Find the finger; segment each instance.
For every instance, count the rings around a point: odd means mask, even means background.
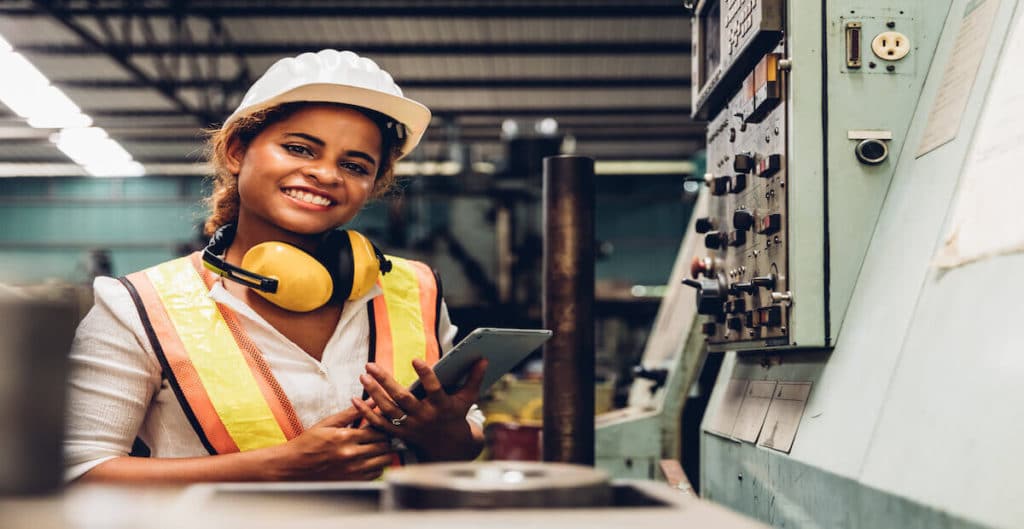
[[[360,411],[354,407],[350,407],[338,413],[329,416],[321,420],[312,426],[312,428],[321,427],[345,427],[349,426],[358,419],[361,415]]]
[[[376,458],[385,455],[389,457],[394,451],[389,443],[378,442],[380,443],[354,445],[339,449],[337,450],[337,458],[348,461],[362,460]]]
[[[431,367],[425,361],[417,358],[412,361],[413,367],[419,377],[420,382],[425,392],[426,398],[437,405],[439,400],[446,396],[443,386]]]
[[[376,403],[381,413],[389,418],[398,418],[406,413],[403,409],[399,407],[376,378],[367,373],[363,373],[359,378],[360,383],[363,385],[366,391],[373,399]]]
[[[363,460],[357,463],[357,471],[365,473],[378,473],[378,474],[393,463],[393,458],[391,454],[387,454]]]
[[[383,432],[394,435],[395,431],[397,427],[391,423],[390,419],[386,419],[379,413],[369,408],[359,400],[353,398],[353,404],[359,408],[367,424]]]
[[[483,379],[487,369],[488,363],[486,359],[481,358],[473,366],[467,378],[466,382],[460,390],[456,393],[459,397],[467,402],[477,402]]]
[[[388,437],[386,433],[375,431],[377,430],[365,429],[364,428],[356,429],[348,428],[342,433],[343,441],[348,441],[360,444],[383,443],[388,441]]]
[[[366,368],[367,373],[377,381],[400,409],[399,414],[391,417],[396,418],[407,413],[411,415],[415,414],[418,401],[406,388],[401,385],[382,368],[378,365],[374,363],[367,363]]]

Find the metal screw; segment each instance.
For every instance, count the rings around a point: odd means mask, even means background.
[[[743,480],[743,476],[742,474],[738,474],[737,478],[740,482],[741,481]]]
[[[875,68],[877,66],[876,63],[872,62],[869,62],[868,66],[870,67],[868,68]]]
[[[889,28],[894,28],[896,24],[894,23],[896,22],[891,20],[887,22],[886,25]]]
[[[886,69],[888,72],[894,72],[895,70],[895,66],[893,65],[888,65],[887,64]]]

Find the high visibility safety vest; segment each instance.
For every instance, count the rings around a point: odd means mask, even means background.
[[[296,413],[262,355],[250,339],[232,310],[213,301],[208,294],[218,277],[202,266],[201,255],[197,252],[120,278],[132,296],[153,349],[186,416],[210,454],[224,454],[278,445],[299,435],[303,429]],[[369,305],[370,337],[369,359],[387,370],[400,384],[407,386],[418,378],[410,362],[419,357],[432,366],[440,356],[437,326],[441,301],[440,283],[430,268],[422,263],[389,256],[393,264],[392,271],[377,278],[384,293],[375,297]]]

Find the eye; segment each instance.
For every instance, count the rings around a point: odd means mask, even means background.
[[[306,146],[299,144],[285,144],[281,146],[287,151],[293,154],[310,157],[313,155],[313,151]]]
[[[369,171],[362,165],[358,163],[354,162],[342,162],[338,165],[344,169],[355,174],[364,176],[369,175]]]

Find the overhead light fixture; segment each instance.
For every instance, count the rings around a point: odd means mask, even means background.
[[[92,127],[92,119],[87,115],[65,94],[55,86],[23,55],[15,51],[9,42],[0,35],[0,71],[4,72],[4,82],[0,84],[0,101],[25,120],[32,128],[58,129],[62,130],[52,135],[51,140],[61,150],[93,176],[140,176],[145,173],[144,168],[117,142],[109,137],[102,128]]]

